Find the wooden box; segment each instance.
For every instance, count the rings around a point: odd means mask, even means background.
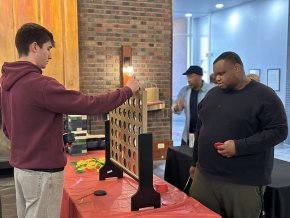
[[[172,147],[173,143],[173,141],[171,140],[154,140],[153,143],[153,160],[161,160],[166,159],[166,158],[168,147]]]
[[[3,218],[17,218],[16,205],[16,199],[15,186],[14,184],[13,173],[10,178],[9,176],[6,177],[2,175],[1,175],[0,180],[0,217]],[[0,169],[0,171],[0,175],[2,172]]]

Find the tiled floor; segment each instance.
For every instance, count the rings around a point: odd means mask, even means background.
[[[173,114],[173,123],[172,125],[173,129],[172,134],[173,144],[174,146],[178,146],[180,145],[181,137],[184,125],[185,120],[184,118],[184,114],[178,115]],[[290,162],[290,145],[282,143],[275,147],[275,158],[283,160]],[[154,169],[154,174],[160,177],[160,178],[164,178],[165,160],[160,160],[158,161],[154,161],[153,167]]]

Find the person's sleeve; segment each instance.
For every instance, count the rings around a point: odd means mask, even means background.
[[[241,155],[245,155],[257,153],[262,152],[280,143],[286,139],[288,134],[288,128],[286,112],[282,103],[278,96],[272,91],[267,97],[267,101],[262,104],[259,114],[257,118],[260,122],[260,131],[250,137],[237,140],[235,140],[236,150],[236,154],[237,156]]]
[[[10,139],[9,136],[9,135],[6,128],[5,122],[2,122],[2,126],[4,135],[9,139]]]
[[[2,93],[2,89],[0,84],[0,105],[1,119],[1,124],[4,135],[9,139],[9,135],[6,128],[5,122],[2,118],[2,99],[1,101],[2,97],[1,99]]]
[[[183,98],[183,100],[185,96],[184,91],[185,91],[183,87],[179,92],[177,96],[177,100],[175,101],[171,108],[173,113],[177,114],[181,114],[183,110],[184,109],[178,110],[176,110],[174,109],[177,103],[177,101],[178,99]]]
[[[69,114],[88,115],[93,115],[106,113],[116,108],[124,103],[128,99],[133,95],[132,91],[129,87],[125,86],[125,87],[111,92],[100,94],[95,96],[91,96],[85,95],[80,92],[71,90],[66,90],[64,86],[55,80],[49,80],[43,90],[43,102],[46,108],[57,113]]]

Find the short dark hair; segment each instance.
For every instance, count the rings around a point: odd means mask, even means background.
[[[217,57],[213,63],[214,64],[219,61],[222,60],[223,60],[233,63],[231,64],[235,64],[237,63],[241,65],[243,68],[243,63],[241,59],[238,54],[237,54],[234,52],[228,51],[221,54],[221,55]]]
[[[55,46],[55,42],[53,38],[53,34],[41,25],[34,23],[27,23],[23,25],[22,25],[20,29],[17,32],[15,39],[15,43],[19,56],[26,55],[28,55],[29,49],[29,45],[34,42],[36,42],[42,49],[43,44],[49,41],[51,42],[53,47]]]

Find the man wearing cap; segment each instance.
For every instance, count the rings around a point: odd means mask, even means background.
[[[172,105],[172,111],[176,114],[180,114],[184,110],[185,115],[186,119],[182,136],[181,145],[193,147],[193,140],[189,140],[189,138],[193,139],[196,128],[197,116],[197,107],[198,103],[202,100],[208,91],[208,90],[212,88],[212,85],[205,83],[202,79],[203,71],[201,67],[197,66],[190,66],[187,70],[183,75],[187,75],[188,85],[183,87],[179,92],[177,97],[177,101]]]

